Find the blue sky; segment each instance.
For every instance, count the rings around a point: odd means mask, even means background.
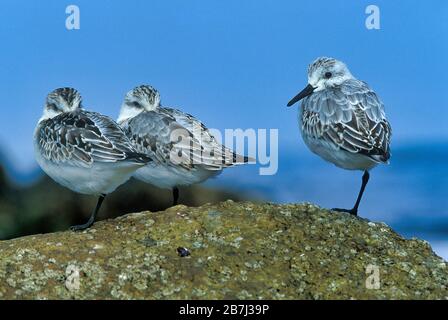
[[[107,1],[43,1],[3,0],[0,5],[0,37],[2,45],[0,64],[0,90],[2,115],[0,119],[0,146],[7,149],[16,165],[24,168],[34,166],[32,139],[33,131],[47,93],[59,86],[73,86],[81,91],[86,107],[116,118],[123,97],[127,90],[141,83],[152,84],[160,90],[163,104],[178,107],[195,115],[212,128],[279,128],[281,148],[307,153],[297,129],[297,110],[285,108],[286,102],[306,84],[306,66],[320,55],[334,56],[344,61],[356,77],[367,81],[382,99],[394,130],[394,143],[447,139],[448,93],[447,87],[448,51],[447,33],[448,1],[289,1],[245,0]],[[65,28],[65,7],[71,4],[79,5],[81,13],[81,30],[69,31]],[[367,30],[364,25],[366,7],[370,4],[378,5],[381,11],[381,30]]]

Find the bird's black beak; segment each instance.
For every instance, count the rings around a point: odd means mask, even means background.
[[[306,97],[312,94],[315,88],[312,85],[308,84],[305,88],[292,99],[288,102],[287,106],[289,107],[293,105],[297,102]]]

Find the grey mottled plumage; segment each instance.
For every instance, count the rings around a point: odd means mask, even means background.
[[[174,188],[178,186],[194,184],[205,180],[220,173],[222,169],[233,165],[248,162],[248,158],[237,154],[220,144],[203,124],[191,115],[176,109],[163,107],[160,104],[160,96],[157,90],[150,86],[144,85],[135,88],[127,93],[123,103],[118,122],[137,150],[150,156],[154,161],[136,172],[135,177],[146,182],[162,188]]]
[[[72,190],[80,193],[101,196],[97,207],[88,223],[80,226],[74,226],[75,230],[85,229],[93,223],[96,214],[106,194],[112,192],[120,185],[127,181],[138,168],[151,161],[149,156],[138,153],[117,123],[103,115],[82,109],[82,100],[80,94],[73,88],[61,88],[53,91],[47,97],[42,118],[38,122],[34,136],[34,143],[36,159],[43,170],[58,183]]]
[[[348,79],[338,86],[317,92],[304,98],[302,104],[301,120],[302,132],[306,139],[320,139],[337,149],[356,154],[367,156],[375,162],[387,162],[391,156],[389,148],[391,132],[390,126],[386,118],[383,105],[373,91],[368,87],[366,83],[355,79]],[[339,163],[335,163],[344,168],[352,169],[351,164]],[[357,169],[368,169],[366,168],[353,168]]]
[[[346,211],[356,214],[360,200],[369,176],[368,171],[380,163],[388,163],[390,156],[391,127],[386,117],[383,104],[373,90],[364,82],[354,78],[344,63],[332,58],[322,57],[315,60],[308,68],[308,85],[287,104],[291,106],[302,99],[302,104],[299,115],[299,126],[304,140],[311,151],[337,166],[345,169],[365,171],[362,188],[354,208]]]
[[[56,163],[88,168],[92,166],[94,162],[106,162],[131,161],[139,163],[147,163],[147,158],[136,152],[128,139],[123,139],[123,132],[113,120],[95,112],[91,112],[80,109],[74,111],[63,113],[53,118],[44,120],[40,124],[36,134],[39,149],[43,157],[47,160]]]

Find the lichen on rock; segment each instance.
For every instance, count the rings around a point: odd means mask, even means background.
[[[0,242],[0,298],[6,299],[249,299],[448,299],[448,264],[433,252],[427,242],[415,239],[406,240],[382,223],[370,222],[364,219],[326,210],[310,204],[294,204],[280,205],[261,203],[227,201],[213,205],[209,204],[196,208],[179,205],[162,212],[145,212],[126,215],[116,219],[98,222],[90,229],[80,233],[67,231],[26,237]],[[187,248],[189,255],[179,255],[178,248]]]

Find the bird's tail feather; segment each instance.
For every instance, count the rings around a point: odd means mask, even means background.
[[[247,156],[240,155],[234,152],[233,153],[233,161],[232,159],[233,164],[238,165],[236,164],[254,163],[255,163],[255,159]]]
[[[134,162],[137,163],[145,164],[152,161],[152,159],[148,156],[144,154],[135,152],[130,152],[126,153],[126,160],[129,160]]]

